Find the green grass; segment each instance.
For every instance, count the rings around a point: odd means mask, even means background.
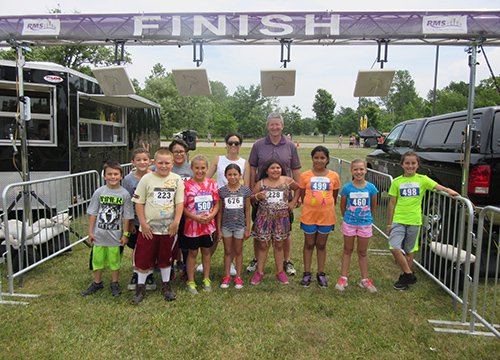
[[[249,276],[244,274],[245,287],[241,290],[218,288],[222,275],[222,245],[213,257],[214,292],[190,296],[178,280],[174,285],[178,301],[166,303],[158,292],[148,292],[145,301],[136,307],[128,304],[132,293],[125,290],[120,298],[112,298],[109,291],[110,272],[105,272],[106,289],[86,299],[78,294],[90,283],[92,276],[88,269],[89,248],[82,244],[71,251],[42,265],[24,277],[24,288],[15,291],[42,295],[27,306],[1,306],[0,359],[95,359],[169,358],[184,359],[399,359],[496,359],[500,350],[500,343],[497,339],[436,333],[426,319],[459,320],[460,312],[453,311],[451,298],[422,274],[417,272],[419,282],[407,292],[397,292],[391,288],[399,272],[391,257],[370,254],[370,273],[379,290],[378,294],[368,294],[355,284],[359,279],[359,269],[354,255],[350,275],[350,285],[344,294],[338,294],[333,286],[339,274],[342,239],[339,231],[335,229],[328,242],[327,274],[330,278],[330,287],[325,290],[317,288],[314,282],[308,290],[299,286],[299,277],[291,278],[290,286],[282,286],[273,278],[274,268],[272,260],[268,260],[264,282],[257,287],[249,285]],[[293,234],[293,256],[297,269],[301,273],[303,236],[295,222]],[[121,281],[123,288],[131,275],[131,250],[126,248]],[[332,151],[334,156],[349,158],[362,156],[367,150]],[[385,239],[376,235],[370,244],[371,248],[385,248]],[[310,167],[309,149],[299,149],[305,168]],[[245,263],[252,257],[252,241],[245,241]],[[224,150],[208,148],[195,151],[211,156]],[[242,149],[245,157],[249,149]]]

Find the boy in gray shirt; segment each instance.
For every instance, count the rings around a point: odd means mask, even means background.
[[[86,290],[81,293],[84,297],[95,293],[103,288],[102,275],[102,271],[105,267],[109,267],[112,271],[112,275],[111,292],[113,296],[118,296],[122,293],[118,282],[122,256],[121,247],[127,243],[130,236],[129,227],[129,220],[134,219],[134,213],[130,193],[120,185],[123,175],[122,168],[118,162],[109,162],[104,165],[104,179],[107,184],[99,188],[94,192],[87,210],[89,217],[89,241],[93,244],[92,255],[92,267],[94,271],[94,281]]]

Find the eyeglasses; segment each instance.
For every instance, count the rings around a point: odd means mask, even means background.
[[[241,143],[237,141],[228,141],[227,144],[229,146],[237,146],[241,145]]]
[[[173,154],[176,155],[183,155],[187,152],[183,151],[173,151]]]

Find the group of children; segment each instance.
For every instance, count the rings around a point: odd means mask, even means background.
[[[123,174],[120,164],[111,162],[104,166],[105,185],[95,191],[87,211],[89,215],[89,239],[93,244],[92,264],[94,272],[94,282],[81,295],[90,295],[103,288],[102,271],[106,266],[112,269],[111,291],[113,296],[121,295],[118,281],[123,245],[127,244],[134,249],[133,257],[134,275],[131,282],[135,288],[135,294],[131,300],[134,305],[143,301],[148,284],[154,287],[153,270],[158,267],[162,281],[162,293],[166,301],[175,300],[176,296],[171,287],[171,268],[179,250],[178,237],[182,237],[188,251],[186,261],[187,291],[192,294],[198,293],[194,275],[198,250],[201,249],[203,270],[202,290],[211,291],[210,267],[213,245],[221,238],[224,244],[224,275],[220,287],[228,288],[233,280],[235,289],[242,289],[243,241],[251,236],[259,240],[257,251],[258,268],[249,283],[256,286],[264,279],[264,269],[269,249],[272,244],[276,269],[276,277],[283,285],[289,282],[283,268],[283,242],[291,233],[290,211],[302,202],[300,227],[304,233],[304,246],[303,250],[304,272],[300,285],[309,287],[312,281],[311,265],[314,247],[317,253],[317,285],[323,288],[328,286],[325,270],[327,240],[336,223],[334,206],[340,189],[340,208],[343,219],[341,230],[345,239],[341,265],[341,275],[334,288],[343,292],[348,285],[348,272],[356,238],[361,278],[359,286],[372,293],[378,292],[368,274],[367,247],[372,234],[373,216],[376,210],[378,189],[366,179],[367,168],[365,160],[357,159],[351,162],[352,180],[341,188],[338,174],[327,168],[330,155],[326,146],[316,146],[311,153],[313,168],[301,174],[299,183],[286,176],[280,160],[272,159],[267,161],[253,190],[242,184],[242,170],[238,164],[232,163],[225,168],[226,185],[219,189],[215,181],[207,177],[208,159],[202,155],[196,155],[190,160],[191,178],[173,173],[174,156],[168,148],[161,148],[154,154],[153,171],[150,170],[150,158],[147,149],[135,149],[132,159],[134,170],[123,179],[123,189],[120,184]],[[417,154],[409,152],[402,156],[403,175],[394,180],[389,191],[390,197],[388,227],[390,249],[402,271],[394,289],[404,290],[417,281],[412,269],[413,256],[418,247],[417,237],[421,222],[421,201],[426,190],[442,190],[455,197],[457,193],[438,184],[426,176],[417,174],[419,160]],[[252,226],[251,217],[251,202],[257,204],[257,212]],[[234,260],[236,271],[234,281],[230,274],[230,265]],[[132,204],[135,203],[135,218]]]

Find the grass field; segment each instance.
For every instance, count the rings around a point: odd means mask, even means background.
[[[0,355],[1,359],[232,359],[498,359],[500,343],[497,339],[436,333],[427,319],[459,320],[460,313],[453,311],[450,297],[418,271],[418,283],[406,292],[397,292],[391,287],[398,275],[398,270],[391,257],[370,254],[370,274],[379,290],[378,294],[369,294],[357,286],[359,272],[355,255],[351,266],[350,285],[344,294],[338,294],[333,287],[339,275],[342,238],[336,229],[329,238],[327,267],[330,283],[329,289],[319,289],[314,282],[307,290],[299,285],[299,276],[292,278],[289,286],[280,285],[274,277],[273,261],[268,260],[264,282],[258,286],[249,285],[250,275],[244,274],[245,286],[242,290],[218,288],[222,275],[222,245],[213,257],[214,292],[190,296],[180,281],[174,284],[178,300],[171,303],[164,302],[159,292],[148,292],[145,301],[138,306],[128,304],[132,293],[125,290],[120,298],[112,298],[109,292],[110,273],[104,273],[105,290],[87,299],[78,294],[90,283],[92,276],[88,269],[89,249],[84,245],[76,246],[74,250],[44,264],[24,277],[24,288],[16,291],[42,295],[27,306],[1,306]],[[294,223],[292,257],[301,274],[303,235]],[[124,288],[131,274],[131,250],[126,248],[121,283]],[[350,159],[364,156],[366,149],[335,150],[333,156]],[[203,153],[211,157],[224,152],[224,148],[202,148],[193,153]],[[384,249],[387,245],[382,237],[374,236],[370,248]],[[309,149],[300,148],[300,155],[306,169],[310,167]],[[245,242],[245,263],[252,257],[252,242]],[[242,149],[243,156],[247,158],[249,149]]]

